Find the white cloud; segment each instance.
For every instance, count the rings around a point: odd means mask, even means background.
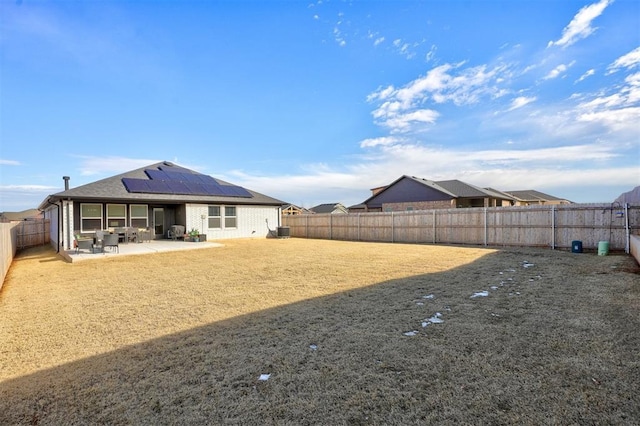
[[[637,137],[640,133],[640,126],[636,123],[640,123],[640,107],[633,107],[629,108],[617,109],[589,112],[579,115],[578,120],[586,122],[592,122],[599,123],[615,131],[623,131],[627,130],[634,131]]]
[[[513,100],[509,109],[507,110],[510,111],[515,110],[535,101],[536,101],[537,97],[527,97],[521,96],[523,97],[518,97]]]
[[[0,165],[14,166],[18,166],[22,164],[19,161],[13,160],[0,159]]]
[[[420,109],[422,110],[417,110],[403,114],[386,115],[384,120],[377,122],[379,124],[389,128],[392,133],[400,132],[402,133],[414,130],[414,125],[425,124],[433,124],[440,115],[437,111],[426,109]]]
[[[556,67],[547,74],[543,79],[547,80],[548,79],[554,79],[560,76],[565,73],[568,69],[569,68],[575,64],[575,61],[573,61],[567,65],[563,64],[561,64]]]
[[[457,106],[469,105],[479,102],[484,95],[495,98],[505,94],[504,90],[497,87],[498,80],[503,80],[501,74],[505,72],[506,68],[500,66],[490,69],[485,65],[463,68],[464,62],[454,64],[445,64],[433,68],[424,75],[399,88],[392,86],[381,88],[367,96],[368,102],[379,102],[378,106],[372,113],[376,124],[386,127],[392,132],[406,132],[422,129],[424,124],[433,124],[440,115],[435,109],[423,107],[425,103],[439,104],[452,103]]]
[[[555,45],[565,47],[567,47],[582,39],[586,38],[594,32],[595,28],[591,26],[592,21],[603,13],[604,9],[610,4],[612,3],[612,0],[600,0],[602,1],[581,8],[571,21],[564,29],[561,38],[556,41],[551,41],[548,43],[548,47]]]
[[[374,46],[378,46],[379,45],[385,41],[385,37],[379,37],[374,40]]]
[[[395,144],[401,141],[399,138],[391,136],[385,136],[387,137],[370,138],[364,140],[360,142],[360,148],[369,148],[379,146],[387,146]]]
[[[37,185],[29,184],[27,185],[0,185],[0,190],[4,192],[4,191],[15,192],[34,192],[39,193],[43,191],[49,191],[59,189],[53,186]]]
[[[640,63],[640,46],[634,50],[626,54],[619,58],[610,65],[607,69],[607,74],[611,74],[617,71],[622,68],[630,68],[637,67]]]
[[[428,62],[432,61],[435,57],[437,51],[437,47],[436,45],[432,45],[428,53],[426,54],[425,59]]]
[[[589,69],[589,70],[585,72],[582,76],[577,79],[575,83],[580,82],[591,76],[595,74],[595,70],[593,69]]]
[[[576,106],[575,111],[576,118],[579,122],[595,124],[599,124],[613,131],[635,136],[635,144],[640,145],[640,101],[640,72],[626,76],[624,85],[614,87],[615,92],[607,94],[603,91],[590,98],[585,99]]]

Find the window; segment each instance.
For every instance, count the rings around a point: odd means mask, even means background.
[[[126,227],[126,205],[122,204],[107,204],[107,219],[108,227]]]
[[[224,222],[225,224],[225,228],[235,228],[236,226],[237,221],[236,212],[236,207],[234,206],[225,206],[224,211],[225,209],[225,218]]]
[[[208,228],[221,228],[221,210],[220,206],[209,206],[208,209]]]
[[[412,211],[415,209],[411,206],[407,206],[409,207],[406,207],[406,211]]]
[[[102,204],[80,204],[80,212],[81,232],[91,232],[97,230],[102,230],[103,228]]]
[[[210,229],[213,228],[221,229],[222,228],[237,228],[237,211],[235,206],[208,206],[208,226]]]
[[[148,205],[130,205],[130,226],[136,228],[148,228]]]

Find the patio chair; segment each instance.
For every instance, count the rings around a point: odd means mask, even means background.
[[[104,251],[104,248],[109,247],[112,251],[115,246],[115,248],[117,253],[119,253],[119,235],[117,234],[105,234],[103,238],[102,245]]]
[[[93,251],[93,240],[91,239],[81,238],[77,235],[74,235],[74,245],[76,250],[76,254],[79,254],[80,250],[89,250]]]
[[[183,238],[185,233],[185,226],[181,225],[172,225],[169,231],[168,236],[174,241],[180,238]]]
[[[138,229],[133,227],[130,227],[126,228],[126,238],[125,242],[137,242],[138,238]]]
[[[99,230],[95,232],[95,236],[92,247],[93,252],[98,251],[103,252],[104,250],[103,241],[105,232],[103,231]]]

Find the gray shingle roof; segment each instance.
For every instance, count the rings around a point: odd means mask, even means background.
[[[448,191],[454,194],[458,197],[463,198],[481,198],[485,197],[490,196],[486,191],[480,188],[464,182],[457,180],[447,180],[445,181],[437,181],[436,184],[444,188]]]
[[[504,191],[508,194],[520,200],[527,201],[564,201],[564,200],[541,192],[534,190],[520,190],[518,191]]]
[[[341,207],[346,210],[342,205],[341,203],[324,203],[326,204],[321,204],[308,209],[316,213],[331,213],[335,210],[337,209],[341,209]]]
[[[161,162],[121,174],[50,195],[41,204],[40,209],[45,208],[48,201],[54,202],[63,199],[69,198],[75,200],[92,200],[142,202],[155,202],[175,204],[188,202],[199,203],[220,203],[254,205],[282,205],[284,202],[260,193],[247,189],[252,197],[211,196],[197,195],[141,193],[129,193],[122,181],[122,178],[150,179],[144,172],[148,169],[157,169],[161,167],[165,170],[173,170],[185,173],[199,174],[198,172],[178,166],[168,162]],[[229,185],[228,182],[216,179],[221,185]]]

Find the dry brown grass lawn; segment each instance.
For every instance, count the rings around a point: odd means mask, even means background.
[[[14,262],[0,294],[0,424],[423,424],[427,423],[520,424],[634,424],[640,422],[640,335],[640,279],[635,262],[627,256],[601,256],[535,249],[513,250],[287,239],[225,241],[221,248],[104,259],[67,264],[46,248],[24,251]],[[421,325],[437,313],[444,322]],[[488,291],[488,297],[470,297],[478,291]],[[271,375],[267,381],[257,380],[262,373]]]

